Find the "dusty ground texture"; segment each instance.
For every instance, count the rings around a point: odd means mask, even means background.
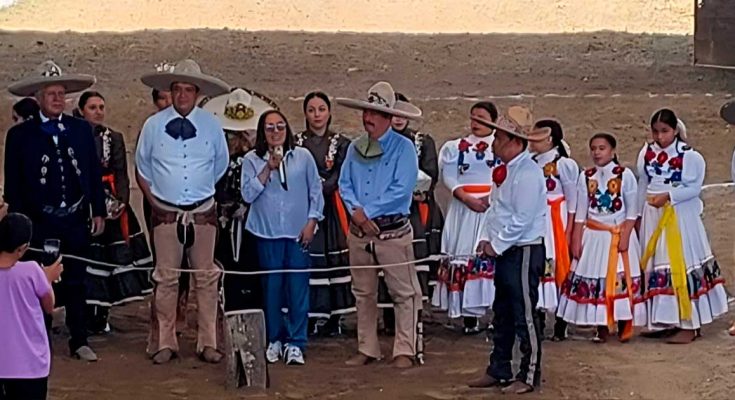
[[[26,33],[0,33],[0,86],[5,86],[48,58],[54,58],[70,71],[95,73],[100,81],[96,88],[108,97],[110,126],[125,132],[131,149],[142,121],[150,111],[148,91],[137,79],[157,62],[194,56],[206,70],[236,85],[251,87],[275,97],[297,128],[303,125],[298,97],[318,87],[335,96],[362,96],[372,82],[386,78],[425,110],[424,130],[432,133],[440,142],[466,133],[469,98],[497,96],[500,107],[521,103],[532,106],[536,115],[562,119],[576,159],[588,166],[586,140],[595,131],[612,131],[620,137],[619,152],[624,163],[631,163],[647,137],[646,120],[657,107],[673,106],[688,124],[692,143],[708,160],[707,183],[729,181],[730,159],[735,141],[729,128],[717,118],[717,110],[733,90],[734,77],[723,72],[690,67],[690,37],[612,33],[533,35],[456,35],[420,36],[353,34],[256,33],[206,30],[175,32],[144,32],[128,34]],[[686,347],[672,347],[639,338],[624,346],[614,342],[601,347],[582,340],[544,345],[544,387],[528,399],[729,399],[735,389],[735,341],[724,332],[731,315],[704,329],[704,338]],[[480,337],[464,338],[437,325],[428,326],[427,366],[398,373],[381,364],[361,369],[344,368],[342,362],[354,349],[354,339],[314,341],[308,352],[308,365],[302,369],[277,366],[271,369],[272,389],[255,398],[294,399],[448,399],[485,398],[499,393],[468,390],[462,383],[482,372],[489,345]],[[242,398],[244,393],[224,391],[224,367],[206,366],[193,359],[191,339],[183,345],[183,360],[164,367],[153,367],[144,355],[147,305],[138,303],[114,311],[112,321],[118,332],[93,343],[102,358],[96,365],[85,365],[65,358],[63,338],[57,338],[51,386],[52,399],[157,399]],[[727,273],[732,290],[734,281],[732,210],[735,194],[728,188],[707,191],[705,219],[715,251]],[[348,132],[359,132],[359,113],[336,108],[335,125]],[[4,130],[9,124],[9,111],[0,113],[0,125]],[[0,99],[0,110],[9,110],[10,97]]]

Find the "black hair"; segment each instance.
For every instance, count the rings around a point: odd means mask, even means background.
[[[265,121],[268,115],[275,114],[279,114],[286,124],[286,137],[284,145],[284,152],[294,149],[294,140],[292,131],[287,119],[281,111],[277,110],[268,110],[261,115],[258,122],[256,135],[255,152],[259,157],[264,157],[268,151],[268,144],[266,139],[265,126]]]
[[[562,157],[570,158],[563,143],[564,133],[561,124],[557,120],[551,119],[542,119],[535,123],[536,128],[549,128],[551,131],[550,137],[551,137],[553,146],[554,146]]]
[[[15,102],[12,108],[18,116],[24,120],[34,119],[38,117],[40,110],[39,104],[33,97],[27,97]]]
[[[471,107],[470,112],[473,110],[478,108],[486,110],[490,114],[492,122],[496,122],[499,114],[497,108],[494,103],[487,101],[482,101],[476,103]]]
[[[303,111],[305,115],[309,101],[315,98],[318,98],[324,101],[327,107],[330,112],[330,116],[328,120],[325,128],[325,132],[328,132],[331,124],[332,119],[331,112],[332,107],[328,95],[323,92],[319,91],[314,91],[307,94],[304,99],[303,104]],[[307,129],[311,129],[309,126],[308,119],[305,119],[305,125]]]
[[[679,119],[673,110],[666,108],[662,108],[654,113],[651,118],[650,125],[653,130],[654,123],[661,122],[667,125],[676,132],[676,139],[683,140],[680,135],[679,130]]]
[[[32,235],[32,221],[26,216],[19,213],[9,213],[0,222],[0,252],[9,253],[15,252],[20,247],[30,242]]]
[[[617,146],[617,140],[615,136],[609,133],[604,132],[600,132],[595,134],[590,138],[589,142],[589,146],[591,146],[592,142],[597,139],[602,139],[608,142],[608,143],[614,151]],[[612,160],[617,164],[619,164],[619,162],[616,152]]]
[[[152,100],[154,103],[158,101],[159,100],[161,91],[158,89],[153,88],[152,91],[151,96],[152,94]]]
[[[78,103],[78,108],[80,111],[83,110],[89,100],[94,97],[97,97],[105,101],[105,98],[99,92],[95,91],[85,91],[80,97]]]

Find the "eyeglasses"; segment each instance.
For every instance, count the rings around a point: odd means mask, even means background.
[[[287,126],[286,123],[280,122],[282,123],[272,124],[266,124],[265,127],[265,132],[268,133],[273,133],[277,131],[281,132],[285,131]]]

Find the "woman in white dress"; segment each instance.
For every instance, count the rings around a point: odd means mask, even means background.
[[[698,336],[701,326],[712,322],[714,318],[727,312],[727,299],[719,267],[713,255],[701,216],[704,207],[700,195],[705,175],[706,163],[701,154],[691,148],[686,142],[686,128],[673,111],[668,109],[660,109],[653,114],[650,121],[653,142],[644,146],[638,157],[641,248],[643,254],[641,262],[646,274],[646,294],[649,318],[648,324],[649,332],[644,336],[668,337],[668,343],[681,344],[690,343]]]
[[[558,305],[559,289],[569,274],[571,262],[569,252],[569,248],[577,202],[577,182],[579,175],[579,168],[575,161],[570,159],[563,141],[563,130],[559,121],[552,119],[543,119],[535,123],[536,129],[547,128],[552,132],[547,139],[536,142],[529,142],[529,148],[534,154],[532,158],[542,168],[546,180],[547,196],[547,231],[544,239],[546,248],[546,265],[539,289],[539,301],[537,307],[540,313],[539,317],[542,322],[542,333],[547,312],[555,313]],[[554,327],[554,333],[551,340],[560,341],[566,339],[566,324],[562,318],[557,318]]]
[[[599,133],[590,139],[590,152],[595,166],[579,174],[576,212],[572,242],[572,254],[577,262],[562,287],[557,316],[572,324],[598,327],[593,341],[599,343],[606,342],[609,333],[617,323],[620,342],[629,340],[633,333],[633,325],[643,326],[646,322],[646,309],[642,291],[642,281],[639,263],[640,255],[637,236],[634,229],[638,214],[637,185],[636,177],[631,170],[620,165],[615,154],[617,141],[611,134]]]
[[[489,206],[489,198],[492,182],[492,171],[500,162],[492,153],[493,130],[472,120],[470,121],[471,135],[446,142],[439,152],[439,167],[444,185],[449,189],[453,196],[448,207],[442,238],[441,251],[453,257],[442,265],[438,273],[437,285],[433,293],[432,304],[448,311],[450,318],[464,317],[464,334],[471,334],[481,332],[478,317],[482,317],[491,306],[494,298],[493,267],[490,262],[473,257],[485,212]],[[492,102],[478,102],[471,107],[470,114],[487,120],[496,121],[498,116],[498,110]]]

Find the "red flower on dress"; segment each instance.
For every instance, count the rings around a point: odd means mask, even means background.
[[[650,148],[648,148],[645,154],[644,159],[647,163],[650,163],[655,157],[656,159],[656,153]]]
[[[471,146],[471,145],[467,140],[463,139],[461,139],[458,146],[460,152],[467,152]]]
[[[683,166],[683,162],[682,157],[675,157],[669,160],[669,165],[674,169],[681,169]]]
[[[614,199],[612,203],[612,210],[614,211],[618,211],[622,209],[622,201],[620,197],[618,197]]]
[[[546,181],[546,185],[547,191],[554,191],[557,185],[556,184],[555,180],[551,178],[548,178]]]
[[[503,164],[494,168],[492,174],[492,179],[496,186],[499,187],[504,182],[507,177],[507,169],[506,165]]]
[[[585,175],[588,177],[590,177],[594,175],[597,171],[596,168],[592,167],[593,168],[590,168],[585,171]]]
[[[657,161],[659,165],[663,165],[668,159],[668,154],[664,151],[660,152],[656,158],[656,162]]]
[[[489,147],[488,143],[484,142],[485,141],[481,141],[475,144],[475,151],[481,153],[485,152],[488,148]]]
[[[619,175],[623,173],[624,169],[625,168],[621,166],[617,166],[615,167],[614,167],[612,172],[617,175]]]
[[[598,202],[596,196],[595,198],[594,195],[590,197],[590,206],[592,207],[596,207],[598,206]]]

